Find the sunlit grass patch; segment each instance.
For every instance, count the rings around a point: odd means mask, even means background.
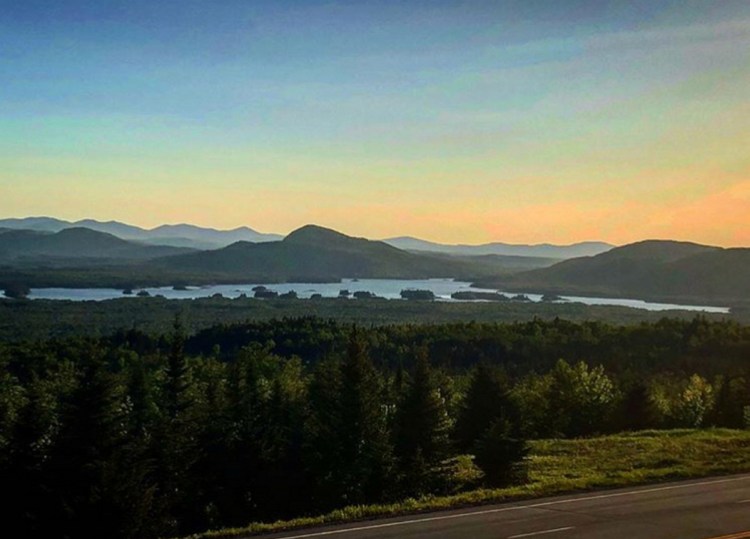
[[[697,430],[682,429],[666,431],[644,431],[584,439],[562,440],[540,440],[532,442],[529,460],[529,482],[523,485],[499,489],[478,489],[447,496],[409,499],[396,503],[345,507],[326,514],[270,523],[252,523],[245,527],[212,531],[190,536],[194,539],[226,538],[334,523],[515,500],[602,488],[624,487],[669,480],[692,478],[735,473],[750,472],[750,432],[725,429]],[[464,462],[462,473],[468,473]]]

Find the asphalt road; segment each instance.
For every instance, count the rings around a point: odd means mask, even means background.
[[[520,539],[524,538],[561,539],[575,538],[606,539],[703,539],[714,538],[731,539],[750,538],[750,474],[671,483],[644,487],[539,499],[526,502],[431,513],[264,535],[260,537],[278,539],[395,539],[410,538],[483,539]]]

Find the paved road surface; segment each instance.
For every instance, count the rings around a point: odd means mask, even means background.
[[[489,506],[362,522],[345,525],[309,529],[261,536],[270,539],[401,539],[406,538],[449,539],[521,539],[525,538],[556,539],[582,538],[587,539],[703,539],[714,538],[731,539],[750,538],[750,474],[651,486],[541,499],[520,503]]]

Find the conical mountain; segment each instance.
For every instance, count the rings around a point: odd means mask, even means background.
[[[382,242],[348,236],[337,231],[314,225],[306,225],[292,232],[283,241],[260,243],[238,242],[222,249],[168,258],[162,262],[170,268],[196,272],[205,271],[227,275],[243,275],[248,280],[297,280],[301,281],[336,280],[347,277],[358,278],[407,278],[452,277],[469,274],[472,266],[464,261],[451,261],[436,257],[405,252]]]

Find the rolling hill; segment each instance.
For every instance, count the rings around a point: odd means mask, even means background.
[[[489,286],[514,290],[539,291],[575,294],[607,295],[623,297],[730,302],[750,300],[750,248],[727,249],[684,242],[656,240],[648,240],[617,248],[596,256],[567,260],[546,268],[523,272],[495,279],[487,279],[477,282],[477,286]]]
[[[17,264],[26,262],[41,263],[64,263],[79,264],[83,261],[124,260],[144,260],[184,253],[190,250],[172,247],[145,245],[127,241],[110,234],[79,227],[64,229],[54,233],[29,230],[12,230],[6,229],[0,233],[0,262]]]
[[[304,281],[335,280],[346,277],[363,278],[406,278],[453,277],[477,274],[475,266],[469,262],[458,259],[454,260],[406,252],[381,242],[347,236],[336,231],[313,225],[307,225],[291,233],[283,241],[262,243],[238,242],[222,249],[165,258],[158,261],[165,268],[225,275],[242,275],[248,280],[297,280]]]

